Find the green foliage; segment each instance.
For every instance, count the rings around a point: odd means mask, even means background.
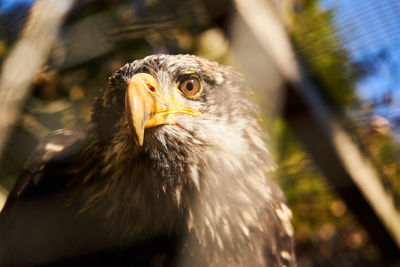
[[[323,85],[324,92],[332,103],[337,106],[342,107],[346,104],[356,99],[356,95],[354,91],[354,83],[357,77],[357,68],[355,64],[350,61],[348,53],[342,46],[333,23],[333,11],[324,11],[319,8],[318,1],[314,0],[309,0],[297,11],[289,28],[295,43],[309,68],[313,77]]]
[[[277,161],[279,168],[274,178],[277,183],[279,183],[284,190],[289,204],[293,211],[294,217],[294,226],[296,230],[297,239],[309,239],[313,232],[317,233],[325,223],[336,224],[340,224],[343,220],[345,221],[349,218],[343,217],[344,213],[335,216],[332,211],[332,204],[339,200],[330,186],[288,127],[288,126],[283,120],[277,119],[274,128],[274,140],[278,145],[277,149],[278,153]]]
[[[272,177],[275,182],[279,184],[284,191],[293,214],[293,224],[295,233],[298,262],[299,266],[342,266],[375,266],[380,264],[379,254],[363,229],[348,210],[346,205],[319,171],[317,167],[293,134],[284,120],[278,119],[273,123],[271,139],[278,145],[275,149],[277,152],[276,161],[279,167],[277,171]]]

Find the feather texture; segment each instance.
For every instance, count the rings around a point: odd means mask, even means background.
[[[263,141],[263,133],[257,122],[257,108],[248,98],[249,90],[243,86],[241,76],[228,67],[192,55],[155,55],[127,64],[110,77],[108,86],[101,91],[94,104],[91,124],[87,132],[58,131],[42,142],[27,164],[0,217],[0,236],[8,245],[0,245],[0,262],[2,266],[19,265],[94,263],[98,265],[179,266],[295,266],[291,213],[280,189],[265,177],[265,173],[275,168]],[[174,94],[180,76],[188,71],[196,73],[201,78],[203,89],[201,96],[195,99],[178,98],[184,105],[202,112],[202,116],[194,117],[183,114],[174,114],[175,125],[163,125],[146,129],[143,147],[137,147],[125,122],[124,99],[125,91],[132,76],[139,72],[147,72],[155,77],[166,94]],[[32,243],[21,240],[21,236],[32,239]]]

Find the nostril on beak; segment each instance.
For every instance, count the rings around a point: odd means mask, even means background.
[[[154,93],[156,90],[154,86],[149,83],[146,83],[147,88],[152,92]]]

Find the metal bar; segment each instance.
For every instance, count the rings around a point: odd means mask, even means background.
[[[5,143],[12,127],[20,112],[20,108],[25,100],[29,92],[31,82],[39,70],[45,62],[50,52],[57,37],[58,31],[66,15],[74,2],[73,0],[64,0],[60,1],[50,0],[39,0],[33,6],[27,23],[20,38],[2,65],[2,70],[0,76],[0,157],[3,151]]]

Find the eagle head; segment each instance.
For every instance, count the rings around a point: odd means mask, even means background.
[[[133,181],[137,181],[131,187],[142,188],[136,184],[148,183],[146,187],[159,206],[157,199],[165,197],[166,202],[184,209],[185,214],[192,212],[194,198],[207,199],[207,203],[215,203],[214,211],[219,212],[235,203],[252,202],[252,198],[264,200],[264,197],[259,198],[258,193],[265,195],[269,189],[261,192],[266,186],[264,171],[275,167],[263,141],[263,133],[259,126],[256,114],[257,108],[249,98],[249,90],[243,85],[242,76],[230,68],[200,57],[189,55],[152,55],[125,65],[111,76],[107,87],[101,91],[94,105],[92,128],[97,140],[104,145],[102,150],[104,166],[99,169],[116,178],[107,179],[108,192],[113,190],[111,184],[123,185],[113,191],[126,190]],[[124,183],[122,177],[130,182]]]
[[[118,138],[133,141],[134,151],[142,150],[153,152],[169,151],[169,146],[183,145],[191,149],[198,145],[212,145],[228,139],[232,146],[241,146],[248,135],[262,136],[254,115],[255,107],[248,99],[248,89],[243,86],[241,76],[229,67],[223,66],[200,57],[189,55],[153,55],[127,64],[111,76],[107,87],[103,90],[97,100],[93,117],[93,122],[102,138],[108,141]],[[230,139],[233,134],[237,134],[234,139]]]

